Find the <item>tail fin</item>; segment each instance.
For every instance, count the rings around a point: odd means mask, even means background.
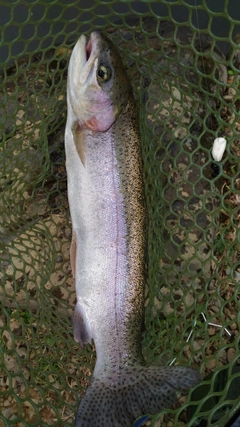
[[[79,405],[75,421],[75,427],[131,427],[136,418],[144,414],[155,414],[159,412],[164,408],[170,408],[176,401],[176,390],[185,392],[200,380],[200,376],[195,370],[185,367],[174,366],[160,367],[154,366],[146,367],[141,366],[125,368],[116,379],[116,373],[111,376],[100,378],[93,378],[91,383]]]

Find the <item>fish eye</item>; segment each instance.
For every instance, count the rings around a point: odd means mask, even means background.
[[[106,65],[99,65],[99,67],[97,71],[97,78],[99,82],[105,82],[103,83],[108,82],[111,77],[111,69]]]

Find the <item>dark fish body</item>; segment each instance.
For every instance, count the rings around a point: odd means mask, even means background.
[[[155,414],[165,407],[171,406],[176,400],[175,390],[185,391],[199,380],[199,376],[194,370],[184,367],[146,367],[141,351],[141,337],[143,321],[145,255],[147,231],[147,217],[142,174],[142,160],[137,112],[130,85],[124,66],[115,48],[110,41],[97,32],[93,32],[87,44],[84,35],[80,38],[73,51],[69,66],[68,89],[68,116],[65,135],[66,153],[66,162],[68,177],[68,193],[73,229],[73,237],[71,249],[71,261],[76,283],[77,302],[74,317],[74,338],[82,345],[94,341],[97,355],[97,360],[90,385],[80,403],[76,417],[75,426],[80,427],[100,426],[107,427],[130,427],[136,418],[145,413]]]

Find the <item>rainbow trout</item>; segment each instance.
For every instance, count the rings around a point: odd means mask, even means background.
[[[130,427],[136,418],[145,413],[156,414],[163,408],[171,406],[176,400],[175,390],[185,391],[199,380],[199,375],[195,370],[185,367],[166,367],[146,366],[141,351],[141,338],[143,323],[147,216],[142,173],[142,160],[137,112],[126,70],[115,47],[110,40],[97,32],[92,32],[88,43],[85,35],[81,36],[73,50],[69,64],[67,93],[68,113],[65,135],[66,163],[68,178],[68,193],[73,231],[70,257],[73,273],[75,278],[77,301],[73,320],[75,340],[83,346],[93,340],[96,348],[97,359],[90,385],[80,403],[77,412],[75,423],[76,427]]]

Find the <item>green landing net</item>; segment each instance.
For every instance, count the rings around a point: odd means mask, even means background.
[[[79,399],[88,385],[95,360],[94,349],[89,345],[83,352],[74,341],[71,319],[75,302],[75,293],[69,258],[71,228],[67,196],[64,145],[64,130],[66,118],[66,87],[67,69],[70,53],[80,34],[101,28],[118,46],[130,77],[139,109],[144,162],[144,174],[149,213],[148,278],[146,298],[145,331],[143,339],[144,355],[148,363],[191,365],[203,373],[204,383],[186,396],[179,396],[179,405],[150,419],[147,424],[155,427],[222,426],[240,409],[239,295],[240,279],[240,78],[240,8],[237,0],[219,1],[204,0],[118,1],[56,1],[13,0],[0,2],[1,39],[0,44],[1,71],[0,78],[0,371],[0,426],[72,426]],[[225,137],[228,145],[221,161],[217,163],[212,156],[213,141],[218,137]]]

